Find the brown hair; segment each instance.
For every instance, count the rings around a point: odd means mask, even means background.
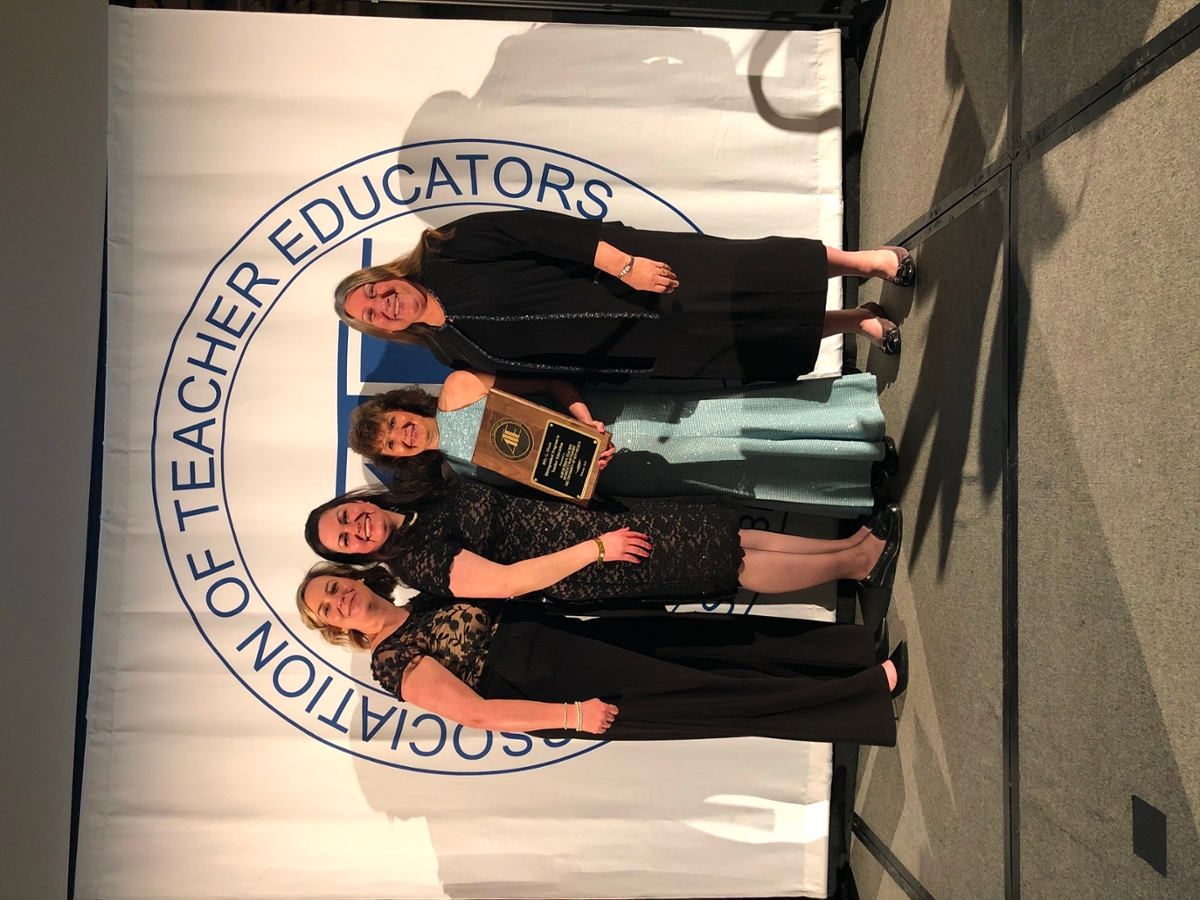
[[[346,578],[363,582],[368,589],[387,599],[398,582],[385,566],[379,565],[363,567],[324,561],[313,565],[303,578],[296,592],[296,603],[302,621],[308,628],[319,632],[328,643],[352,649],[369,650],[370,638],[363,633],[352,629],[344,631],[321,621],[308,607],[304,601],[304,594],[308,586],[318,577],[327,576]]]
[[[399,410],[433,419],[437,413],[437,398],[421,389],[413,387],[392,390],[385,393],[379,393],[357,407],[351,412],[348,442],[351,449],[375,463],[385,465],[394,458],[378,452],[378,439],[388,413]]]
[[[413,323],[402,331],[390,332],[352,318],[344,309],[347,295],[362,286],[390,279],[404,279],[421,284],[423,264],[426,254],[437,252],[440,243],[453,237],[453,228],[441,230],[427,228],[422,233],[413,249],[406,254],[386,263],[360,269],[343,278],[334,289],[334,309],[339,318],[350,327],[363,333],[385,340],[425,347],[444,364],[449,365],[449,356],[439,343],[435,330],[422,323]]]

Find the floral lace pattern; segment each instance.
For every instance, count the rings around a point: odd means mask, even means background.
[[[431,656],[469,687],[474,688],[478,683],[500,615],[501,601],[485,601],[450,603],[441,598],[416,598],[410,603],[410,616],[398,629],[382,641],[373,652],[371,664],[373,677],[382,687],[402,700],[402,679],[405,672],[422,658]]]
[[[625,526],[648,535],[655,550],[639,564],[616,562],[588,566],[544,590],[550,598],[568,602],[626,598],[693,598],[724,597],[735,593],[741,557],[738,514],[725,499],[709,497],[631,500],[618,512],[590,510],[567,503],[512,495],[483,484],[464,480],[441,500],[424,510],[413,525],[409,548],[388,562],[409,587],[450,597],[450,569],[456,556],[465,549],[496,563],[507,564],[559,551]]]

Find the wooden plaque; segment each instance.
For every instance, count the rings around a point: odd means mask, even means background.
[[[474,464],[501,474],[517,482],[585,506],[592,496],[599,473],[596,463],[600,455],[609,445],[612,436],[606,433],[602,434],[572,418],[503,391],[493,389],[488,392],[481,426],[472,458]]]

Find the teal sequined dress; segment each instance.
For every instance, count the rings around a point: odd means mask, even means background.
[[[601,475],[598,490],[614,496],[640,497],[717,494],[792,506],[820,514],[851,517],[868,512],[874,504],[870,487],[871,464],[883,457],[884,418],[877,402],[875,376],[860,374],[843,377],[718,391],[663,393],[587,390],[582,394],[594,418],[605,423],[619,451]],[[462,409],[437,413],[441,449],[455,470],[472,478],[481,475],[470,462],[482,418],[485,399]]]

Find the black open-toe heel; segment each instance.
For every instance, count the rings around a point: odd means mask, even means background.
[[[881,344],[879,348],[885,355],[894,356],[900,355],[902,341],[899,327],[893,323],[891,328],[885,331],[882,336]],[[873,316],[882,320],[891,321],[881,306],[873,302],[869,302],[860,305],[859,309],[864,309],[870,312]]]
[[[911,287],[915,284],[916,272],[915,261],[905,248],[892,246],[880,248],[891,251],[898,257],[898,267],[895,276],[885,279],[891,283],[903,287]]]

